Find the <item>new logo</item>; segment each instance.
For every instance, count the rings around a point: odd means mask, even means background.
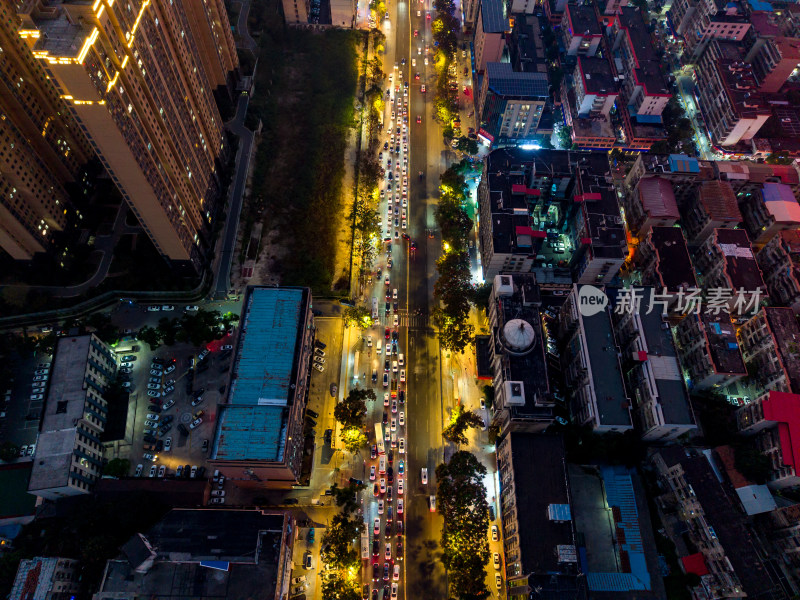
[[[581,314],[585,317],[590,317],[603,311],[608,304],[608,297],[603,291],[591,285],[583,285],[580,289],[578,295],[578,308]]]

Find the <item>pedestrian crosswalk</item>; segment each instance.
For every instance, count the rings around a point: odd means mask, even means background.
[[[398,317],[398,324],[400,327],[417,328],[426,328],[430,326],[430,318],[428,315],[414,314],[410,314],[404,310],[397,313]],[[394,324],[394,313],[387,315],[382,315],[380,319],[381,325],[385,327],[392,327]]]

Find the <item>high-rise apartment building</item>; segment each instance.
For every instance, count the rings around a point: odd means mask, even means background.
[[[22,22],[12,11],[0,21],[0,136],[3,140],[0,156],[0,247],[14,259],[27,261],[35,254],[46,250],[54,233],[65,226],[71,209],[68,194],[63,185],[74,180],[75,175],[91,155],[91,149],[55,89],[46,79],[42,67],[29,51],[25,39],[34,33],[22,27]]]
[[[221,118],[212,96],[225,68],[233,62],[227,43],[206,48],[209,39],[225,40],[225,34],[215,30],[228,28],[224,10],[208,8],[205,25],[197,17],[197,7],[187,10],[183,3],[172,0],[132,0],[120,3],[110,0],[47,2],[43,0],[28,0],[19,11],[28,45],[85,136],[159,252],[177,266],[193,271],[201,269],[210,238],[220,190],[218,158],[225,148]],[[195,34],[216,19],[216,24],[209,35]],[[211,67],[214,52],[219,66]]]
[[[223,0],[181,0],[188,19],[192,34],[195,38],[203,68],[209,81],[214,88],[215,93],[220,94],[231,92],[235,89],[235,79],[238,66],[238,57],[234,40]]]

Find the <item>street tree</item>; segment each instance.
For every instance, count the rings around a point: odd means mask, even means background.
[[[349,427],[343,427],[340,434],[340,438],[345,448],[348,452],[355,453],[366,446],[368,442],[368,439],[362,428],[351,426]]]
[[[366,484],[349,483],[345,488],[339,488],[335,482],[331,487],[332,494],[336,505],[342,508],[345,513],[354,513],[359,508],[359,504],[355,500],[356,494],[366,489]]]
[[[114,458],[105,465],[103,469],[103,474],[112,477],[123,477],[127,476],[130,470],[131,463],[128,459]]]
[[[470,410],[466,410],[462,404],[458,404],[452,411],[449,424],[442,430],[442,437],[447,441],[461,445],[466,445],[468,441],[466,434],[467,429],[472,428],[479,428],[483,426],[483,420],[478,414]]]
[[[485,598],[489,595],[485,585],[485,566],[490,558],[486,532],[489,524],[487,494],[483,481],[487,472],[486,467],[480,463],[475,455],[466,451],[459,451],[454,454],[448,463],[441,464],[436,468],[438,502],[443,519],[441,543],[443,551],[442,561],[447,569],[451,595],[458,598]]]
[[[359,592],[358,585],[355,580],[348,579],[342,573],[337,573],[322,582],[322,600],[361,600],[361,595]]]
[[[353,426],[358,427],[363,426],[367,410],[366,401],[376,401],[376,395],[373,389],[362,389],[357,387],[350,390],[349,394],[340,402],[334,407],[334,417],[342,426],[347,427]]]
[[[5,462],[9,462],[18,458],[19,454],[19,447],[11,442],[5,441],[0,447],[0,460]]]
[[[331,520],[331,524],[323,537],[320,555],[323,561],[335,569],[346,569],[360,565],[360,554],[354,549],[354,544],[359,537],[364,526],[363,521],[356,516],[352,516],[344,513],[337,513]]]
[[[158,330],[165,345],[172,346],[176,343],[179,329],[179,323],[177,318],[170,319],[166,317],[162,317],[158,322]]]
[[[454,317],[464,317],[468,314],[470,306],[470,300],[473,290],[471,283],[471,277],[469,261],[469,256],[466,251],[452,251],[441,256],[437,261],[437,271],[439,275],[434,287],[434,297],[442,302],[446,313]]]
[[[477,141],[466,136],[462,136],[458,139],[456,149],[463,152],[473,155],[478,152],[478,148]]]
[[[487,315],[489,310],[489,305],[492,289],[492,283],[485,283],[479,285],[474,288],[471,300],[476,307],[483,310]]]
[[[433,312],[433,320],[439,331],[439,340],[443,349],[455,352],[463,353],[465,348],[474,341],[474,328],[471,324],[467,323],[465,317],[456,319],[446,314],[440,307],[436,307]]]
[[[360,305],[358,306],[347,307],[343,312],[344,321],[346,326],[356,326],[362,329],[366,329],[372,326],[372,320],[370,312],[365,306]]]
[[[137,338],[141,341],[148,344],[150,350],[153,351],[161,345],[162,341],[162,337],[161,333],[158,329],[148,326],[144,326],[138,331]]]
[[[436,221],[442,232],[442,237],[443,241],[448,243],[451,247],[457,250],[466,248],[466,237],[473,227],[474,223],[466,211],[462,206],[460,201],[456,201],[451,198],[447,198],[442,195],[439,202],[434,209],[434,214]]]

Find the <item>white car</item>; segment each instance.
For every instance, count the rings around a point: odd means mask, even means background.
[[[189,428],[193,430],[197,428],[203,421],[202,417],[198,417],[190,424]]]
[[[153,464],[150,469],[149,472],[149,477],[152,478],[156,476],[158,468],[155,464]]]
[[[494,567],[496,570],[500,570],[501,565],[499,552],[498,554],[496,551],[493,555],[493,561]]]
[[[426,468],[422,468],[421,471],[421,477],[422,483],[423,485],[427,485],[428,481],[428,469]]]
[[[400,369],[400,382],[403,383],[406,381],[406,372],[403,368],[401,371]]]
[[[392,584],[391,591],[391,600],[397,600],[398,596],[398,584],[393,582]]]
[[[158,475],[159,478],[163,478],[165,476],[166,472],[166,466],[164,465],[159,466]]]
[[[157,398],[161,397],[161,392],[152,390],[148,390],[147,395],[150,397]]]
[[[160,384],[152,383],[148,383],[147,386],[148,389],[153,390],[158,390],[162,387],[161,386]]]
[[[146,415],[146,419],[148,419],[152,421],[158,421],[159,419],[159,415],[153,413],[149,413]]]
[[[191,306],[186,306],[184,309],[185,311],[190,312],[195,312],[199,310],[199,306],[193,305]]]
[[[369,480],[371,481],[375,481],[376,477],[376,469],[375,465],[370,466],[370,471]]]
[[[224,504],[225,502],[225,498],[223,497],[213,497],[215,498],[211,498],[210,503],[213,504]]]
[[[402,514],[404,509],[404,502],[402,498],[398,498],[397,508],[397,512],[398,514]]]
[[[380,518],[375,518],[374,521],[374,525],[373,532],[375,536],[379,536],[381,531],[381,522]]]
[[[492,525],[491,530],[491,537],[492,541],[499,541],[499,530],[497,526],[498,525]]]
[[[498,574],[497,573],[495,577],[496,581],[496,586],[498,590],[502,588],[502,579],[500,575]]]
[[[138,464],[135,473],[134,477],[141,477],[143,470],[143,464]]]
[[[403,495],[404,491],[404,478],[400,477],[398,479],[398,495]]]
[[[198,468],[198,467],[199,466],[195,465],[191,467],[190,476],[190,478],[195,478],[197,474]]]
[[[221,350],[223,351],[227,350],[231,350],[233,349],[233,345],[232,345],[228,344],[230,345],[225,345],[221,346]]]
[[[392,371],[396,373],[398,370],[398,364],[396,360],[392,362]]]
[[[167,311],[165,312],[174,311],[175,307],[171,305],[162,305],[161,308],[162,311]]]
[[[148,306],[147,309],[148,312],[159,312],[161,309],[161,307],[159,306]]]
[[[394,582],[399,580],[400,572],[400,567],[399,563],[394,565],[393,574],[393,578]]]
[[[214,496],[220,497],[224,497],[226,493],[224,490],[213,490],[212,492],[211,490],[211,495]]]
[[[378,501],[378,514],[383,514],[384,512],[384,502],[382,499]]]
[[[396,313],[393,317],[393,325],[396,329],[398,327],[399,323],[399,317]]]
[[[385,392],[384,397],[384,406],[389,406],[390,404],[390,396],[389,392]],[[388,351],[389,344],[387,344],[387,349]]]
[[[175,398],[171,399],[167,402],[162,405],[162,410],[166,411],[167,410],[172,407],[175,403]]]
[[[400,427],[401,425],[401,427],[405,425],[404,412],[405,411],[401,411],[399,412],[398,423]]]
[[[393,418],[391,420],[391,431],[396,431],[397,429],[397,425],[396,420],[397,419]]]
[[[405,454],[405,437],[400,437],[398,443],[399,449],[399,453],[401,454]]]
[[[164,442],[163,451],[166,452],[172,451],[171,450],[172,441],[171,437],[167,437]]]

